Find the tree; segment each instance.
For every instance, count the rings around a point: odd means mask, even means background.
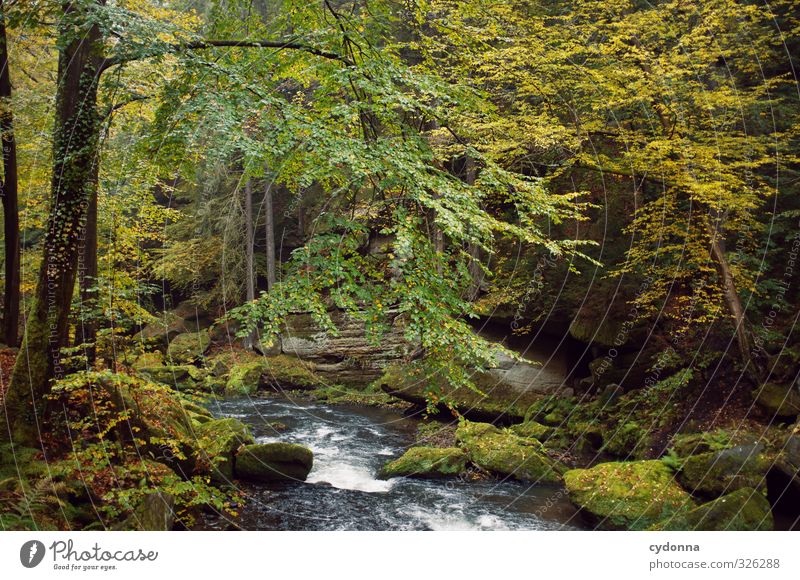
[[[10,77],[6,28],[6,11],[2,0],[0,0],[0,98],[2,109],[0,113],[0,130],[3,147],[2,157],[3,165],[3,176],[0,192],[2,196],[4,213],[5,279],[3,321],[3,340],[7,345],[16,346],[18,342],[18,329],[20,309],[20,246],[17,157],[14,123],[11,101],[12,87]]]

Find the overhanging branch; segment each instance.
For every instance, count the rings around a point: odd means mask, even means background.
[[[173,54],[196,50],[204,50],[214,48],[274,48],[280,50],[295,50],[304,52],[327,59],[338,61],[348,66],[356,65],[353,60],[345,56],[302,43],[287,41],[261,40],[230,40],[210,39],[177,44],[173,44],[151,52],[140,55],[125,57],[110,57],[105,59],[100,69],[100,73],[114,66],[166,54]]]

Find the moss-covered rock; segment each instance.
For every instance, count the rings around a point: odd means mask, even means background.
[[[172,339],[167,350],[167,358],[174,363],[179,364],[192,363],[199,359],[206,351],[210,345],[211,341],[208,330],[203,329],[197,332],[179,334]]]
[[[693,494],[714,497],[742,488],[765,489],[766,474],[772,463],[764,452],[764,446],[759,443],[745,445],[740,445],[727,449],[692,455],[682,460],[678,478],[681,484]]]
[[[225,396],[231,397],[242,396],[248,396],[254,394],[257,390],[262,381],[262,376],[265,371],[265,364],[262,359],[234,365],[229,372],[224,391]]]
[[[561,475],[564,471],[563,465],[547,456],[544,448],[540,442],[535,439],[520,437],[509,431],[500,429],[490,424],[464,421],[458,428],[455,435],[457,442],[466,450],[470,460],[483,469],[501,475],[508,475],[523,480],[546,484],[561,483]]]
[[[604,433],[602,450],[615,456],[624,459],[636,459],[643,458],[650,447],[651,441],[651,436],[650,432],[636,421],[628,421],[611,428]]]
[[[212,479],[221,482],[228,482],[233,478],[235,457],[237,452],[242,445],[254,444],[254,439],[246,425],[234,418],[225,418],[208,421],[195,427],[196,444],[199,449],[203,467],[212,474]]]
[[[564,481],[571,500],[601,528],[638,530],[647,529],[658,522],[679,516],[694,507],[689,494],[676,483],[672,471],[662,461],[646,461],[602,463],[592,468],[571,470],[564,475]]]
[[[666,530],[681,531],[692,530],[715,531],[765,531],[774,529],[774,524],[770,504],[761,492],[751,488],[742,488],[733,492],[701,505],[689,511],[658,523],[650,529],[668,531]]]
[[[279,356],[266,357],[262,359],[265,365],[264,376],[265,382],[276,390],[297,389],[314,389],[328,384],[321,376],[314,372],[308,364],[296,357],[288,355],[277,355]]]
[[[204,374],[202,370],[192,365],[161,365],[163,366],[141,367],[137,370],[137,374],[155,382],[168,385],[178,390],[191,390],[196,388],[203,382]]]
[[[205,358],[205,366],[213,377],[225,377],[234,366],[247,363],[263,360],[263,357],[251,351],[237,348],[230,348],[215,353]]]
[[[164,362],[164,354],[158,351],[144,353],[138,356],[132,365],[132,368],[137,371],[143,368],[163,366]]]
[[[188,331],[185,320],[169,310],[158,315],[157,320],[145,326],[137,333],[132,338],[133,343],[137,345],[148,346],[154,346],[164,348],[175,336]]]
[[[773,383],[766,383],[762,387],[758,388],[753,391],[753,396],[757,404],[774,417],[789,419],[793,419],[800,415],[800,393],[790,385],[781,385]]]
[[[532,420],[510,426],[509,430],[520,437],[531,438],[541,441],[545,441],[554,433],[555,429]]]
[[[526,389],[501,378],[491,372],[473,374],[471,378],[478,387],[478,391],[465,387],[454,388],[442,379],[432,378],[420,365],[409,364],[389,366],[378,382],[385,392],[394,397],[422,406],[427,406],[430,400],[441,412],[448,413],[450,405],[455,408],[464,416],[475,421],[493,421],[497,419],[522,421],[529,407],[544,397],[543,393],[534,389]]]
[[[288,443],[248,444],[237,453],[235,464],[235,472],[238,477],[246,480],[262,482],[285,481],[305,481],[313,465],[313,453],[307,448],[300,445]]]
[[[434,478],[458,475],[466,469],[467,456],[462,449],[457,448],[412,447],[399,458],[384,465],[380,472],[379,476],[384,479],[403,476],[426,478]]]

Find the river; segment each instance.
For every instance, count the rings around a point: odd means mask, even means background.
[[[248,425],[259,443],[286,441],[305,445],[314,452],[314,466],[306,482],[259,485],[246,484],[242,489],[247,498],[236,525],[250,530],[553,530],[580,528],[580,522],[564,491],[558,487],[535,486],[515,481],[426,480],[405,478],[378,480],[376,474],[383,463],[401,455],[414,441],[416,420],[393,410],[343,405],[327,405],[303,399],[275,398],[222,400],[212,404],[212,411],[220,417],[235,417]],[[269,424],[283,423],[287,428],[278,432]],[[222,522],[216,521],[209,526],[218,528]]]

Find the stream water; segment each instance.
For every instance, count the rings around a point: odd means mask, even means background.
[[[249,425],[258,442],[287,441],[305,445],[314,452],[314,465],[307,481],[265,485],[247,485],[243,490],[249,499],[241,511],[240,527],[253,530],[531,530],[573,529],[581,525],[562,488],[534,486],[515,481],[420,480],[407,478],[377,479],[376,474],[385,462],[401,455],[414,441],[416,421],[392,410],[339,405],[326,405],[302,399],[271,398],[227,400],[214,403],[212,409],[218,416],[235,417]],[[279,433],[269,424],[282,422],[287,428]]]

